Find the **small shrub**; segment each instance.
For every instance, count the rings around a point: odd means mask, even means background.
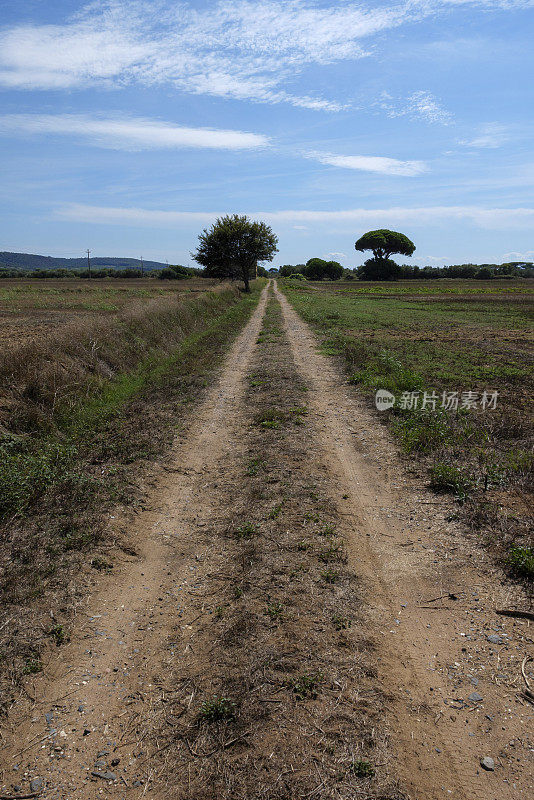
[[[91,561],[91,567],[97,570],[103,572],[110,572],[114,565],[105,558],[100,556],[95,556]]]
[[[301,675],[289,683],[298,700],[303,700],[308,698],[315,699],[317,696],[319,684],[323,681],[323,676],[320,672]]]
[[[271,509],[268,515],[268,518],[273,520],[278,518],[281,512],[283,504],[282,501],[275,506]]]
[[[368,761],[364,760],[356,760],[350,765],[349,772],[359,778],[372,778],[375,774],[375,769],[373,765]]]
[[[286,415],[281,410],[272,408],[274,409],[268,409],[256,416],[255,423],[261,427],[266,428],[278,428],[286,419]]]
[[[253,537],[257,533],[257,529],[255,524],[251,522],[247,522],[237,529],[236,528],[235,534],[236,538],[241,539],[249,539]]]
[[[339,574],[338,571],[329,568],[329,569],[325,570],[321,573],[321,577],[328,583],[333,584],[337,582],[339,578]]]
[[[512,573],[518,577],[530,579],[534,579],[534,549],[530,547],[513,546],[510,550],[506,562]]]
[[[283,606],[280,602],[270,603],[267,607],[267,613],[271,620],[274,621],[278,620],[282,617],[283,613]]]
[[[339,557],[339,553],[340,549],[339,545],[331,545],[328,547],[324,548],[318,552],[317,556],[322,563],[327,563]]]
[[[200,717],[206,721],[210,722],[222,720],[231,720],[235,718],[235,703],[228,698],[215,696],[214,697],[202,703],[200,709]]]
[[[351,620],[338,614],[334,614],[332,618],[332,622],[336,630],[339,631],[348,629],[351,625]]]
[[[54,638],[55,642],[58,647],[70,640],[68,634],[62,625],[59,624],[54,626],[48,631],[48,635]]]
[[[24,667],[23,672],[24,675],[30,675],[40,673],[43,669],[41,660],[37,657],[34,657],[27,660]]]
[[[438,492],[454,494],[458,499],[463,500],[467,497],[472,490],[474,485],[472,478],[459,468],[438,461],[430,470],[430,487]]]

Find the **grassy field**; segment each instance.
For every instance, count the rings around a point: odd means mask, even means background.
[[[156,279],[106,280],[83,280],[61,279],[39,280],[33,279],[0,279],[0,346],[10,346],[47,335],[63,325],[96,315],[108,316],[133,305],[142,305],[163,298],[178,295],[195,295],[212,287],[216,282],[208,279],[195,279],[179,281],[161,281]]]
[[[397,399],[392,409],[376,413],[377,417],[388,424],[408,457],[425,468],[430,485],[438,492],[451,493],[459,500],[459,515],[472,531],[492,544],[512,572],[521,577],[534,578],[534,550],[528,533],[532,483],[533,312],[534,287],[523,281],[408,281],[383,285],[355,282],[323,283],[284,282],[284,292],[297,310],[318,332],[325,352],[343,357],[349,380],[371,396],[379,389],[390,391]]]

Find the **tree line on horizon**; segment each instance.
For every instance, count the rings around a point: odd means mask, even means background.
[[[469,278],[487,280],[495,278],[534,277],[534,262],[510,262],[503,264],[468,264],[439,267],[399,265],[390,257],[394,255],[412,256],[417,246],[403,233],[384,228],[365,233],[355,242],[355,249],[362,252],[371,251],[373,255],[358,268],[350,269],[343,267],[339,262],[315,257],[308,260],[305,264],[285,265],[267,272],[261,262],[271,262],[278,251],[278,238],[266,223],[252,220],[244,215],[233,214],[220,217],[200,234],[198,246],[191,256],[201,267],[197,268],[174,265],[147,271],[134,268],[53,269],[20,270],[15,267],[5,269],[0,265],[0,277],[59,278],[132,278],[154,277],[164,280],[184,280],[194,276],[228,280],[242,280],[246,292],[250,291],[250,281],[255,277],[274,274],[299,280],[322,281],[350,280],[391,281],[402,279]],[[10,254],[18,257],[25,254]]]

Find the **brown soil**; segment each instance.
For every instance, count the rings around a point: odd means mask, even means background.
[[[267,294],[230,352],[220,377],[150,490],[146,510],[135,518],[109,520],[111,529],[128,536],[134,554],[118,559],[114,573],[102,576],[72,623],[71,642],[49,652],[45,673],[28,679],[25,690],[12,707],[2,733],[2,794],[16,796],[15,785],[26,795],[31,778],[43,778],[45,799],[84,800],[103,794],[124,798],[347,798],[489,800],[530,796],[533,788],[532,707],[522,695],[521,661],[534,652],[529,620],[495,616],[495,607],[529,607],[519,588],[507,584],[485,556],[449,520],[453,507],[428,492],[403,467],[387,434],[326,357],[317,353],[315,337],[278,292],[285,330],[271,326],[259,337]],[[201,703],[214,696],[232,701],[230,718],[212,722]],[[494,758],[495,771],[486,773],[479,763],[483,756]],[[372,763],[377,775],[364,775]]]

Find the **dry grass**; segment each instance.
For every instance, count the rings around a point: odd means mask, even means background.
[[[220,295],[236,298],[237,290],[224,285],[211,292],[202,294],[194,299],[183,293],[167,293],[146,302],[138,301],[127,306],[111,319],[95,315],[67,324],[53,335],[7,349],[0,356],[0,427],[15,432],[43,428],[57,412],[68,413],[71,408],[94,394],[109,380],[122,372],[129,372],[146,360],[159,358],[173,352],[177,344],[190,334],[203,329],[205,322],[220,305]]]
[[[112,279],[103,280],[49,279],[45,280],[17,279],[0,279],[0,346],[2,350],[29,341],[54,336],[58,330],[73,323],[80,324],[90,319],[110,317],[132,305],[150,302],[154,299],[190,297],[214,288],[215,281],[208,279],[194,279],[179,281],[163,281],[145,278],[128,280]]]

